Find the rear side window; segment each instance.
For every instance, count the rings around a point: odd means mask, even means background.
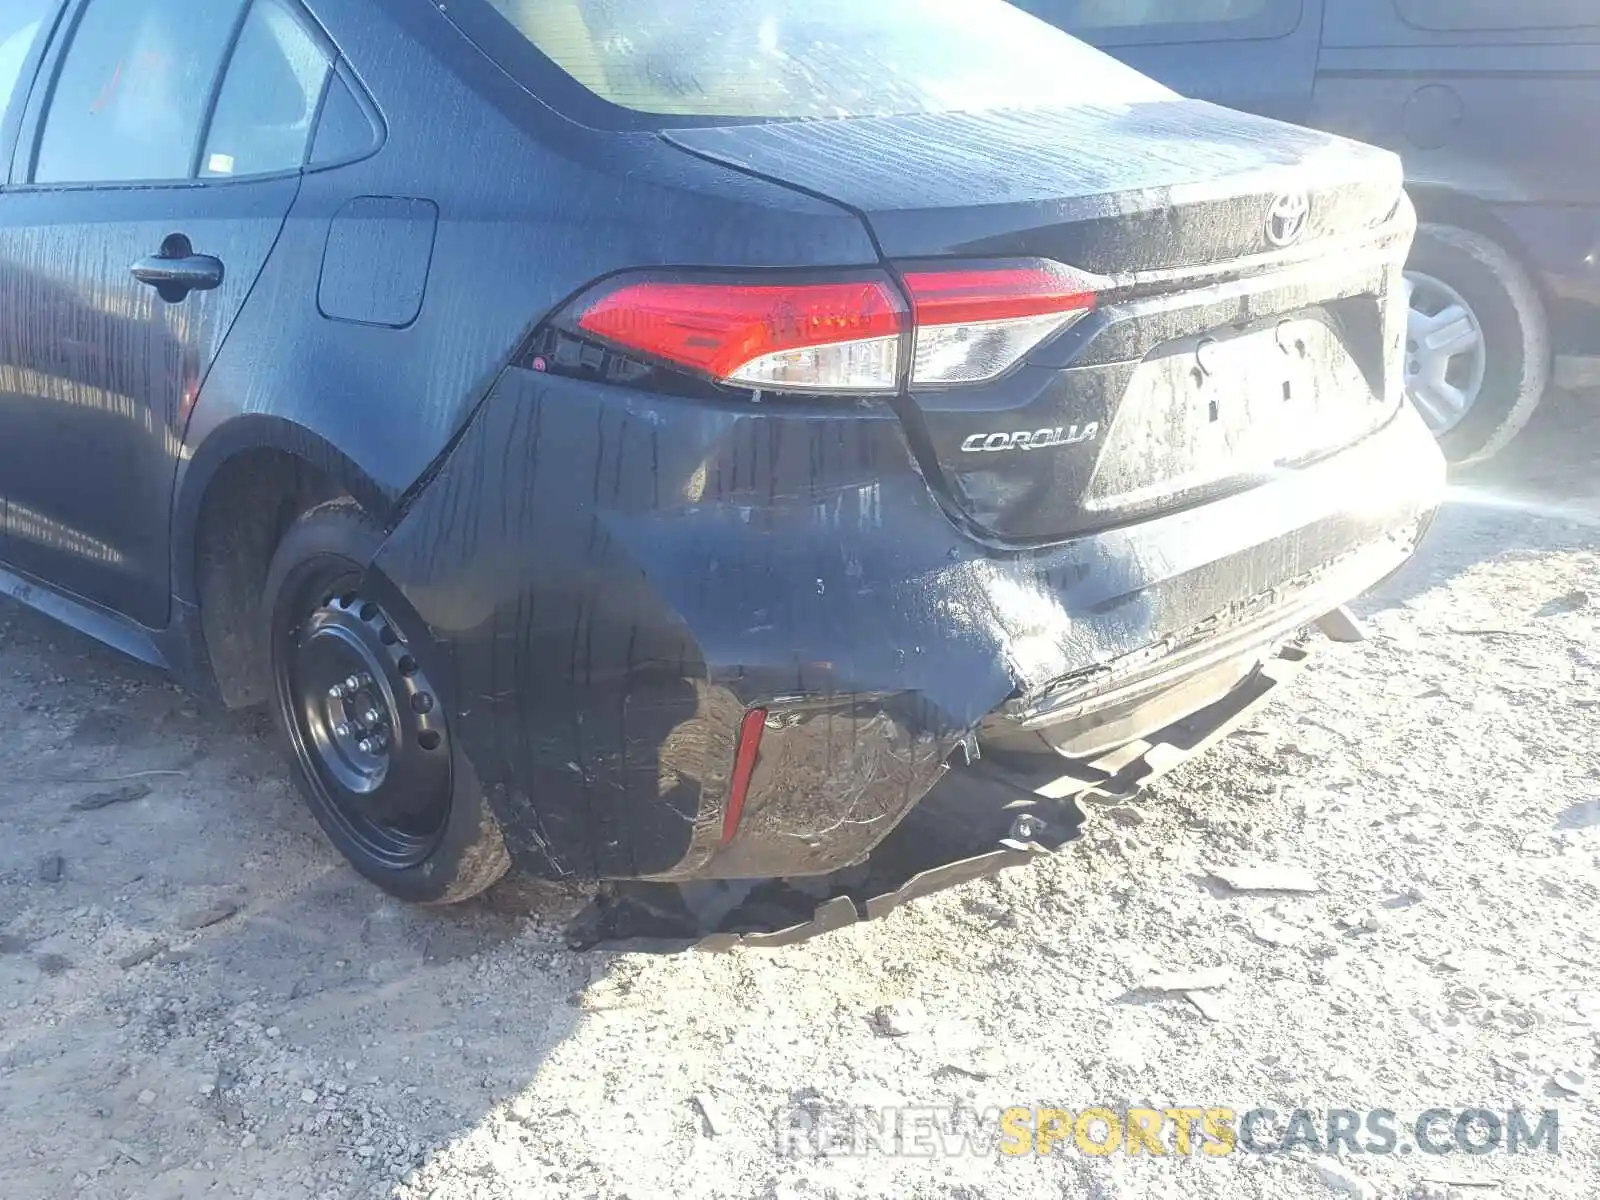
[[[1594,0],[1395,0],[1400,15],[1408,24],[1429,30],[1450,31],[1574,28],[1600,26],[1600,9]]]
[[[90,0],[80,19],[57,79],[43,132],[34,177],[37,182],[60,183],[182,179],[188,177],[206,106],[240,14],[244,0]]]
[[[1281,37],[1293,32],[1299,25],[1303,8],[1302,0],[1017,0],[1020,6],[1094,42],[1106,44],[1198,41]]]
[[[201,164],[201,175],[217,177],[296,170],[305,163],[307,148],[332,66],[327,54],[293,9],[277,0],[257,0],[243,27],[218,99]]]
[[[310,160],[315,165],[332,164],[360,157],[374,148],[375,132],[372,123],[341,72],[335,72],[329,85],[318,122]]]
[[[805,119],[1125,103],[1169,97],[1166,89],[1001,0],[690,0],[669,5],[659,0],[459,0],[445,8],[488,54],[541,80],[549,77],[549,64],[606,104],[671,122],[675,119]]]
[[[0,117],[4,114],[18,86],[31,49],[38,37],[42,21],[55,0],[7,0],[0,14]]]

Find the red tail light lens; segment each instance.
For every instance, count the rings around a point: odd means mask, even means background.
[[[1099,280],[1052,262],[1038,261],[956,269],[909,269],[902,275],[911,300],[916,332],[912,385],[943,385],[982,382],[1002,374],[1040,343],[1082,318],[1096,306]]]
[[[579,329],[617,346],[740,386],[802,391],[893,391],[898,383],[901,336],[906,324],[905,306],[887,278],[874,277],[855,281],[790,284],[644,281],[625,283],[588,302],[576,318]]]
[[[741,723],[736,747],[734,767],[730,782],[729,796],[725,809],[722,836],[722,844],[730,842],[737,833],[758,755],[767,717],[767,709],[756,708],[747,711]]]

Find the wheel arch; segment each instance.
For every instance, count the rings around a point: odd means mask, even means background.
[[[1417,210],[1419,223],[1455,226],[1477,233],[1496,242],[1515,258],[1535,284],[1542,304],[1549,310],[1554,300],[1537,260],[1518,234],[1496,214],[1490,204],[1473,194],[1444,185],[1408,183],[1407,189]]]
[[[1547,389],[1554,362],[1552,299],[1549,283],[1533,253],[1508,222],[1479,199],[1459,193],[1437,192],[1423,197],[1418,205],[1427,244],[1413,250],[1410,262],[1468,298],[1461,302],[1476,310],[1486,346],[1488,374],[1475,404],[1451,427],[1439,434],[1440,444],[1450,462],[1464,466],[1493,456],[1516,436],[1537,410]],[[1441,252],[1446,260],[1435,266],[1425,265]],[[1451,261],[1463,268],[1458,279]]]
[[[248,610],[258,600],[275,547],[294,518],[313,505],[341,495],[351,496],[380,524],[388,526],[396,499],[350,458],[312,430],[270,414],[244,414],[215,430],[197,447],[177,481],[173,508],[172,569],[174,599],[198,611],[199,631],[217,690],[228,707],[243,707],[266,699],[265,640],[254,620],[231,620],[229,614]]]

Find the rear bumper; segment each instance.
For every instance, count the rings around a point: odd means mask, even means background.
[[[676,878],[822,874],[863,858],[940,777],[951,751],[998,708],[1061,700],[1064,680],[1091,681],[1157,645],[1169,655],[1222,614],[1239,654],[1268,649],[1282,623],[1250,614],[1299,619],[1344,602],[1401,562],[1443,488],[1443,460],[1411,408],[1353,448],[1241,495],[1044,550],[999,554],[967,541],[932,500],[888,407],[709,406],[510,370],[374,562],[378,579],[400,591],[433,631],[430,671],[450,679],[456,732],[525,867],[553,876]],[[740,718],[755,704],[771,713],[738,835],[722,845],[722,820]]]
[[[988,748],[1030,753],[1053,752],[1076,759],[1088,759],[1141,738],[1228,695],[1257,670],[1263,659],[1307,626],[1395,571],[1411,556],[1415,528],[1363,546],[1335,561],[1284,581],[1269,591],[1225,607],[1192,629],[1178,631],[1121,658],[1066,677],[1035,693],[1016,696],[995,710],[980,726],[979,736]]]

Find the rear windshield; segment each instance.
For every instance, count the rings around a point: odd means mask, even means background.
[[[499,58],[510,28],[587,92],[617,108],[669,118],[806,119],[1132,102],[1168,97],[1170,93],[1115,60],[1000,0],[487,0],[504,23],[477,38],[482,49]]]

